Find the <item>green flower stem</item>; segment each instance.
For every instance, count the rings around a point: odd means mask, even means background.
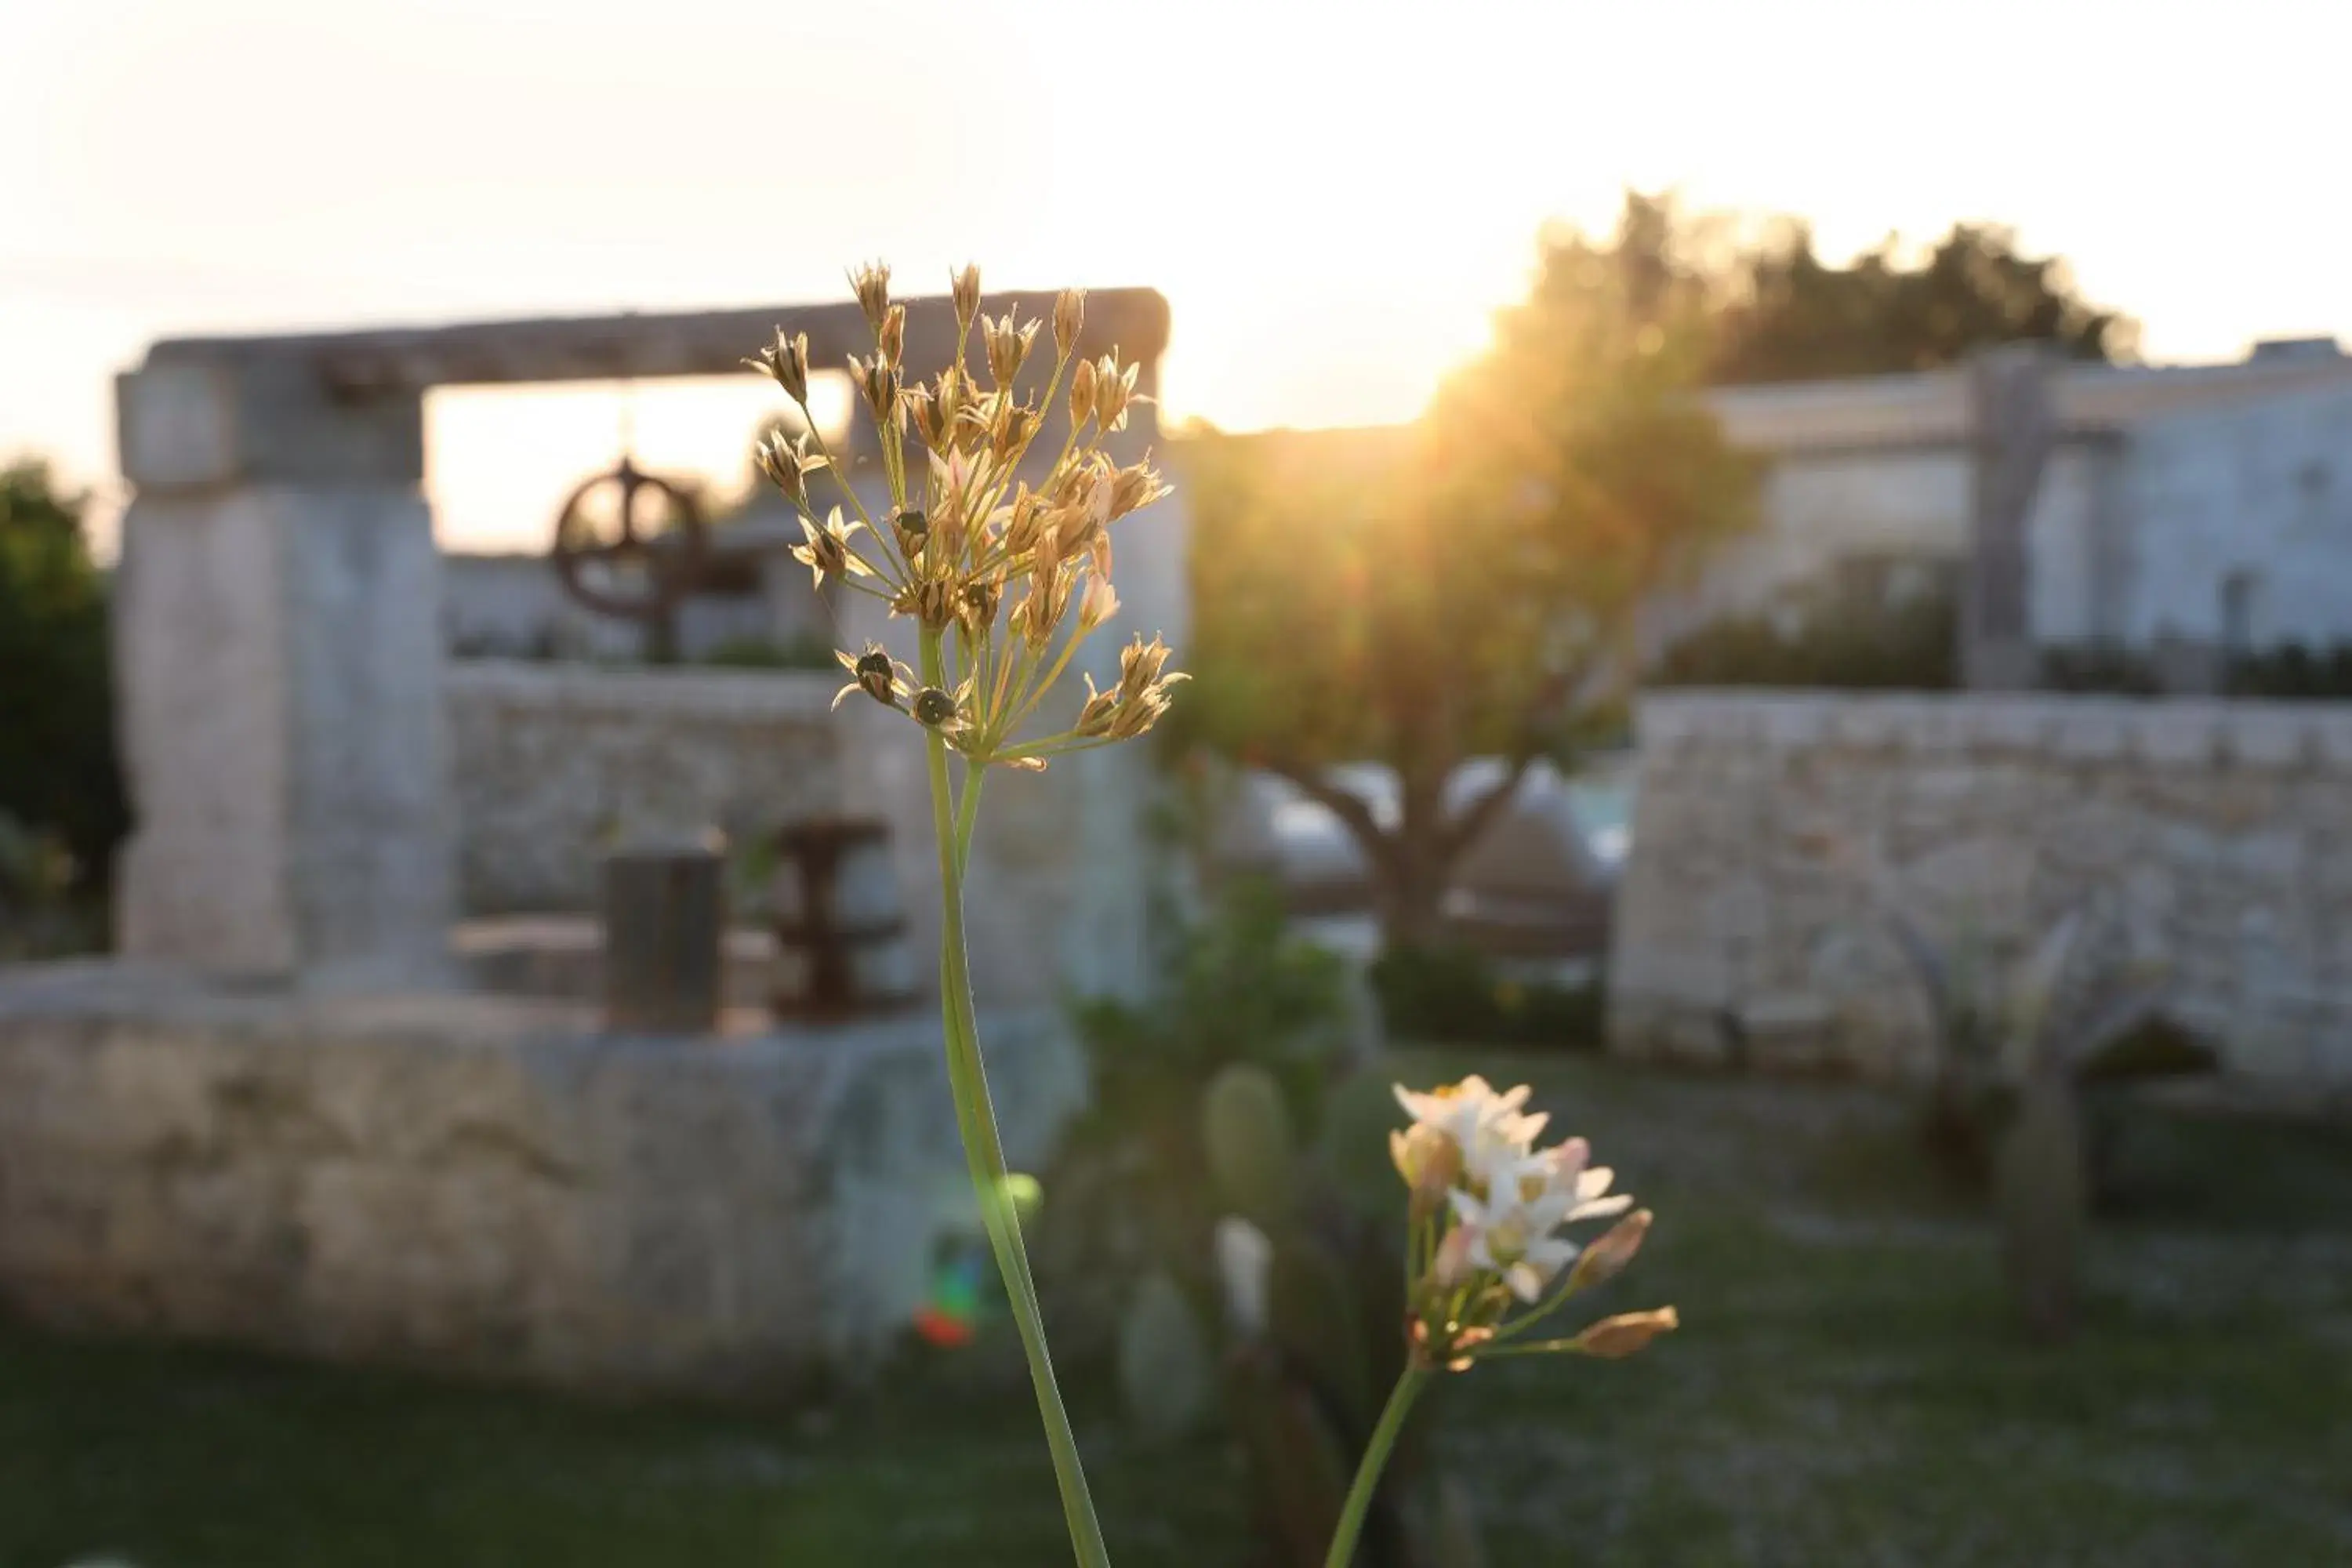
[[[1387,1461],[1421,1389],[1432,1374],[1429,1370],[1409,1363],[1394,1386],[1367,1447],[1344,1506],[1324,1568],[1349,1568],[1355,1554],[1358,1540]]]
[[[926,736],[942,890],[941,983],[946,1056],[959,1126],[986,1232],[1007,1290],[1044,1424],[1072,1545],[1081,1568],[1108,1568],[1108,1552],[1091,1502],[1075,1436],[1055,1378],[1034,1281],[1013,1204],[999,1132],[988,1094],[974,1013],[963,924],[962,870],[977,805],[978,773],[967,777],[961,822],[955,809],[945,738],[934,731]],[[943,664],[940,632],[927,627],[920,636],[921,675],[927,685],[940,685]]]

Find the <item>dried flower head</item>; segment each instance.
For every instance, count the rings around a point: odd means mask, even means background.
[[[822,526],[804,514],[800,520],[806,542],[792,547],[793,556],[812,569],[814,584],[821,589],[827,579],[873,575],[872,570],[856,552],[849,539],[863,525],[855,520],[845,523],[840,508],[835,507]]]
[[[851,272],[850,279],[854,293],[870,328],[878,333],[884,324],[889,305],[889,268],[886,263],[875,261],[861,266]]]
[[[1121,369],[1114,354],[1106,354],[1097,362],[1094,378],[1094,411],[1102,429],[1107,432],[1115,432],[1125,427],[1127,408],[1133,398],[1139,365],[1131,363]]]
[[[992,383],[999,387],[1010,387],[1024,365],[1042,325],[1034,320],[1019,324],[1010,310],[1003,317],[992,320],[983,315],[981,319],[982,337]]]
[[[940,406],[928,388],[919,384],[903,386],[898,393],[898,404],[909,425],[925,446],[935,451],[941,447],[947,437],[947,423],[940,412]]]
[[[960,334],[969,331],[978,312],[981,297],[981,279],[977,265],[968,263],[951,276],[951,298]]]
[[[912,695],[912,672],[902,663],[896,660],[877,643],[868,641],[863,653],[854,658],[845,652],[836,652],[835,658],[853,675],[853,679],[837,691],[833,705],[835,710],[851,692],[862,690],[875,700],[893,709],[902,709]]]
[[[898,391],[898,375],[894,366],[878,353],[864,359],[851,356],[849,369],[854,381],[859,385],[877,426],[887,426],[894,416]]]
[[[814,458],[780,431],[774,431],[755,445],[755,458],[762,473],[791,500],[797,510],[805,514],[810,508],[805,478],[812,465],[823,467],[823,458]]]
[[[793,403],[805,407],[807,400],[809,367],[807,337],[805,332],[788,336],[778,327],[774,343],[760,352],[756,358],[744,360],[742,363],[751,368],[762,370],[772,376]]]
[[[1118,682],[1088,695],[1076,725],[1035,739],[1018,733],[1066,668],[1079,641],[1114,621],[1122,606],[1112,579],[1112,528],[1166,492],[1149,459],[1122,468],[1102,450],[1103,437],[1125,426],[1139,369],[1112,356],[1079,357],[1086,306],[1080,290],[1062,292],[1050,314],[1055,360],[1042,392],[1015,395],[1048,322],[982,314],[979,270],[968,266],[951,274],[950,303],[960,331],[956,356],[929,373],[906,367],[909,305],[890,300],[888,268],[877,262],[853,270],[849,282],[875,337],[873,352],[847,362],[859,400],[880,437],[875,473],[888,493],[883,502],[844,481],[818,434],[763,439],[757,453],[761,467],[800,512],[803,541],[792,551],[818,581],[872,594],[922,629],[920,679],[876,647],[843,660],[854,689],[919,719],[971,763],[1035,770],[1059,752],[1144,734],[1165,710],[1181,674],[1168,670],[1165,643],[1139,637],[1120,656]],[[782,333],[754,362],[802,403],[808,388],[808,340]],[[809,495],[813,474],[830,469],[856,519],[834,510],[820,523]],[[1068,396],[1073,425],[1056,451],[1038,451],[1040,427],[1059,395]],[[968,366],[976,331],[988,380]]]

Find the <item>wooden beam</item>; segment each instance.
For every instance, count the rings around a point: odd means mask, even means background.
[[[236,366],[293,360],[315,363],[325,387],[341,398],[365,398],[443,385],[698,376],[738,373],[742,359],[770,342],[776,329],[808,333],[814,365],[838,369],[851,354],[871,350],[870,334],[855,303],[491,321],[425,328],[264,337],[186,338],[160,342],[148,352],[147,366],[190,363]],[[1123,357],[1152,364],[1167,344],[1170,314],[1166,300],[1153,289],[1120,289],[1090,292],[1081,348],[1091,355],[1117,347]],[[953,349],[953,318],[944,295],[908,300],[908,364],[921,372],[946,362]],[[1053,290],[990,295],[982,307],[993,315],[1021,304],[1029,315],[1050,316]]]

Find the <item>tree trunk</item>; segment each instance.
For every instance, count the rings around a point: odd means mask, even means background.
[[[1444,935],[1443,904],[1451,879],[1453,856],[1445,854],[1441,834],[1430,830],[1435,825],[1414,825],[1409,820],[1383,837],[1382,853],[1371,856],[1382,952],[1439,944]]]
[[[1325,780],[1318,769],[1275,763],[1274,770],[1333,813],[1353,837],[1370,869],[1383,952],[1435,945],[1444,939],[1444,903],[1461,858],[1515,795],[1529,763],[1523,759],[1458,815],[1447,812],[1444,786],[1452,768],[1400,770],[1399,820],[1384,828],[1362,798]]]

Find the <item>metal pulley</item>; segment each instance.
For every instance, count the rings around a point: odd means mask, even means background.
[[[643,471],[625,455],[614,468],[588,479],[571,492],[557,518],[550,560],[567,595],[597,613],[645,625],[650,656],[663,661],[674,655],[676,611],[703,575],[709,550],[708,530],[696,488]],[[596,504],[607,489],[616,493],[611,508]]]

